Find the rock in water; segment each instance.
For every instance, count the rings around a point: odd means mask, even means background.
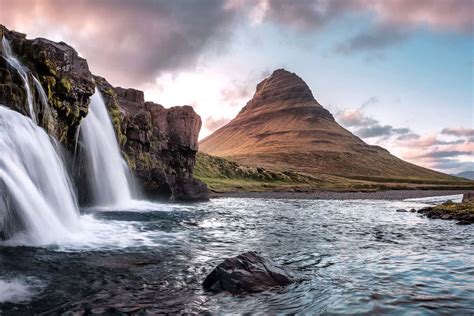
[[[251,293],[260,292],[278,286],[287,286],[295,281],[282,267],[279,267],[273,262],[260,256],[254,252],[246,252],[234,257],[225,259],[222,263],[217,266],[206,278],[203,283],[203,287],[207,290],[216,292],[227,291],[234,294],[243,293]]]
[[[469,192],[464,194],[463,193],[462,203],[471,202],[469,201],[474,201],[474,192]]]

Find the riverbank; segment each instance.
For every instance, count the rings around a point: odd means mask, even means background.
[[[438,196],[444,196],[462,194],[472,191],[468,190],[387,190],[385,191],[359,192],[337,192],[325,191],[303,192],[238,192],[212,193],[211,198],[223,198],[227,197],[238,198],[253,198],[276,199],[300,199],[323,200],[350,200],[354,199],[361,200],[401,200],[413,198],[420,198]]]

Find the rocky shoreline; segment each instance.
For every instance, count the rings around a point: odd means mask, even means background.
[[[401,200],[413,198],[418,198],[464,194],[472,191],[464,190],[387,190],[385,191],[357,192],[336,192],[326,191],[304,192],[279,192],[275,191],[271,192],[239,192],[217,193],[212,193],[210,198],[253,198],[276,199],[291,199],[334,200],[350,200],[354,199],[373,200]]]

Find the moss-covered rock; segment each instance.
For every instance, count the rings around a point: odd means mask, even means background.
[[[38,79],[47,96],[50,109],[44,109],[38,93],[34,92],[34,109],[38,116],[39,123],[62,143],[71,149],[74,145],[79,124],[88,111],[89,100],[94,91],[94,81],[85,59],[81,58],[73,48],[63,42],[57,43],[42,38],[28,40],[24,34],[11,31],[0,25],[0,36],[8,40],[14,54],[29,69],[29,75]],[[3,85],[1,103],[24,114],[29,114],[26,95],[24,91],[24,85],[20,76],[4,60],[0,59],[0,85]],[[33,82],[30,76],[30,87],[35,91]]]

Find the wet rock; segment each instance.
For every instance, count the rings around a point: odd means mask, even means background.
[[[0,38],[5,37],[9,42],[14,54],[28,69],[34,77],[38,79],[46,94],[48,101],[49,109],[44,108],[40,100],[40,94],[33,88],[34,107],[39,124],[47,131],[62,143],[70,148],[74,146],[79,124],[88,112],[89,100],[94,91],[95,84],[86,60],[80,57],[72,47],[62,42],[58,43],[41,38],[30,40],[23,34],[11,31],[0,25]],[[15,70],[10,67],[4,59],[0,58],[0,89],[6,93],[1,92],[0,103],[28,116],[29,114],[27,99],[22,79]],[[35,85],[30,77],[30,87]]]
[[[474,201],[474,192],[470,192],[463,194],[462,203],[464,203]]]
[[[235,257],[225,259],[222,263],[217,266],[206,278],[203,283],[204,289],[216,292],[227,291],[234,294],[241,293],[252,293],[264,291],[271,288],[279,286],[287,286],[295,281],[282,267],[279,267],[273,262],[260,256],[254,252],[246,252]]]
[[[397,209],[396,212],[409,212],[405,209]]]

